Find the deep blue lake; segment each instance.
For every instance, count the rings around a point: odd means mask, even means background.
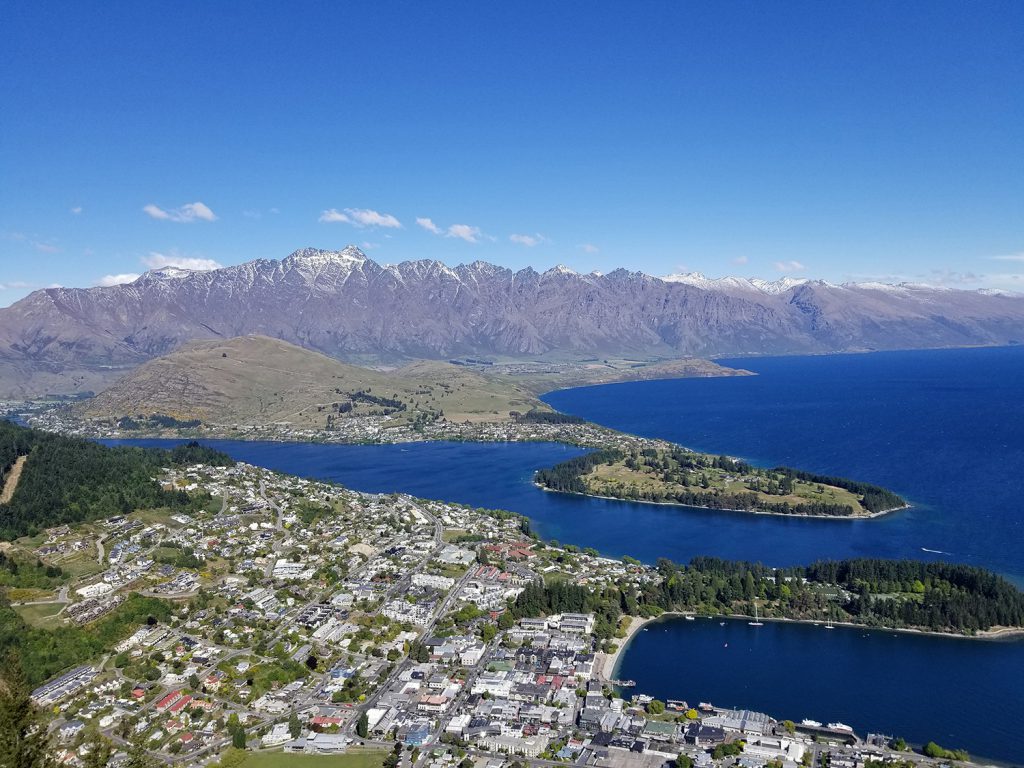
[[[914,508],[874,520],[842,522],[718,517],[715,534],[695,522],[689,510],[676,510],[673,524],[661,519],[653,540],[684,551],[749,558],[772,564],[801,562],[819,557],[870,556],[901,558],[938,557],[987,567],[1024,582],[1024,347],[900,352],[854,355],[726,360],[722,363],[755,371],[759,376],[629,383],[560,391],[544,397],[554,407],[627,432],[672,440],[692,448],[741,457],[761,465],[786,465],[878,483],[912,500]]]
[[[912,500],[912,509],[865,521],[804,520],[583,498],[542,492],[530,483],[533,471],[579,454],[579,449],[553,444],[424,443],[389,447],[208,441],[238,459],[285,472],[335,481],[362,491],[404,493],[526,513],[542,537],[594,548],[610,556],[629,554],[649,562],[663,556],[682,562],[699,553],[783,565],[840,557],[940,558],[988,567],[1024,583],[1024,347],[721,361],[759,373],[751,377],[640,382],[559,391],[544,397],[553,407],[623,431],[673,440],[693,448],[738,456],[763,466],[782,464],[879,483]],[[639,680],[643,691],[666,697],[759,708],[778,716],[845,721],[860,731],[879,730],[919,742],[930,740],[1008,762],[1020,759],[1016,733],[1024,706],[1024,644],[943,639],[850,630],[767,624],[756,634],[742,622],[725,626],[706,621],[665,623],[660,632],[641,633],[622,660],[623,675]]]
[[[828,631],[822,626],[769,622],[755,629],[742,620],[727,620],[722,627],[718,620],[669,618],[652,623],[634,637],[620,661],[618,678],[637,680],[637,690],[661,698],[685,699],[694,707],[699,701],[762,711],[798,722],[804,718],[852,725],[861,737],[870,731],[903,737],[916,745],[932,740],[949,748],[965,748],[974,756],[1020,763],[1020,718],[1024,705],[1021,691],[1024,643],[945,638],[840,627]]]

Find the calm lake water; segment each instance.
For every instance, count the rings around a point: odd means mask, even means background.
[[[727,551],[771,564],[793,563],[818,557],[867,556],[906,558],[936,557],[988,567],[1024,583],[1024,347],[1009,348],[900,352],[857,355],[726,360],[722,363],[751,370],[758,376],[628,383],[554,392],[545,398],[553,407],[629,432],[676,441],[693,448],[741,457],[764,466],[785,465],[869,481],[891,488],[912,501],[914,508],[876,520],[849,522],[719,518],[718,536],[691,527],[689,510],[675,511],[679,522],[660,534],[674,546],[676,536],[699,535],[703,540],[688,543],[687,550],[719,554]]]
[[[423,443],[397,446],[364,446],[206,441],[238,459],[285,472],[329,480],[368,492],[398,492],[526,513],[542,537],[594,548],[613,557],[628,554],[650,562],[663,556],[682,562],[699,553],[783,565],[837,557],[936,558],[987,566],[1024,585],[1024,347],[722,361],[757,372],[755,377],[640,382],[560,391],[544,397],[554,407],[627,432],[673,440],[696,449],[726,453],[768,466],[781,464],[875,482],[911,499],[914,508],[868,521],[805,520],[582,498],[542,492],[530,483],[533,471],[579,454],[581,450],[556,444]],[[1024,643],[980,642],[768,623],[754,633],[744,622],[676,621],[640,634],[622,659],[622,674],[640,681],[642,690],[659,696],[762,709],[780,717],[841,720],[859,729],[892,732],[919,743],[931,739],[996,759],[1019,761],[1019,718],[1024,709]]]
[[[1024,666],[1024,643],[945,638],[840,627],[828,631],[822,626],[768,622],[755,629],[742,620],[686,620],[671,618],[649,624],[634,637],[619,663],[619,678],[636,680],[639,690],[662,699],[683,699],[694,705],[705,700],[721,705],[763,711],[798,722],[804,718],[849,724],[862,736],[871,731],[902,737],[919,745],[931,740],[948,747],[966,748],[972,755],[1010,762],[1021,761],[1020,718],[1024,709],[1021,689]]]

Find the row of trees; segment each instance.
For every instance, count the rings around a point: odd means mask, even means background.
[[[545,411],[534,408],[524,413],[516,411],[510,411],[509,415],[515,422],[526,424],[550,424],[554,425],[575,424],[581,424],[586,423],[586,420],[580,417],[554,411]]]
[[[119,419],[116,424],[118,428],[128,431],[134,431],[142,429],[193,429],[201,425],[201,420],[195,419],[181,420],[171,416],[161,414],[141,415],[134,416],[126,416]]]
[[[511,614],[517,618],[567,612],[593,612],[597,615],[598,637],[614,637],[619,615],[653,616],[665,611],[752,612],[755,600],[764,615],[800,619],[825,617],[876,626],[903,627],[969,633],[997,626],[1024,626],[1024,594],[1005,579],[985,570],[963,565],[865,559],[818,563],[805,567],[770,569],[763,565],[702,557],[682,566],[663,559],[656,566],[661,579],[638,588],[610,586],[596,592],[575,583],[535,584],[525,588],[511,607]],[[880,584],[902,584],[911,586],[906,592],[883,594],[873,592]]]

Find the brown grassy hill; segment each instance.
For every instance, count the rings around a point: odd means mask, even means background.
[[[183,421],[198,420],[207,424],[242,425],[281,423],[301,428],[326,426],[329,420],[368,415],[386,415],[396,419],[411,418],[416,412],[442,412],[448,420],[507,420],[510,409],[522,411],[543,405],[516,384],[494,381],[459,366],[436,362],[415,363],[390,373],[351,365],[283,341],[260,336],[243,336],[224,341],[188,343],[184,348],[147,362],[80,406],[83,415],[94,419],[162,415]]]

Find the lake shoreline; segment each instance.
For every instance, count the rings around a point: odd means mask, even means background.
[[[550,488],[534,481],[533,485],[543,491],[581,497],[633,503],[672,507],[698,509],[722,512],[733,512],[751,515],[772,516],[783,518],[846,521],[872,520],[896,512],[912,508],[910,503],[901,506],[870,513],[845,515],[841,516],[770,512],[761,510],[747,510],[734,508],[716,507],[702,505],[684,504],[676,502],[662,502],[569,491],[561,491]]]
[[[746,621],[755,620],[754,616],[742,614],[723,614],[708,616],[686,611],[667,611],[655,617],[633,617],[625,635],[614,654],[601,654],[604,664],[597,678],[606,682],[617,679],[619,670],[631,642],[639,632],[650,624],[663,620],[680,619],[704,620],[723,619],[734,621]],[[840,628],[879,632],[891,632],[917,636],[993,642],[1024,642],[1024,627],[994,627],[988,630],[983,630],[973,635],[959,633],[935,631],[909,627],[904,628],[872,626],[846,621],[833,621],[832,626]],[[758,621],[780,624],[822,626],[827,622],[819,620],[758,616]]]

